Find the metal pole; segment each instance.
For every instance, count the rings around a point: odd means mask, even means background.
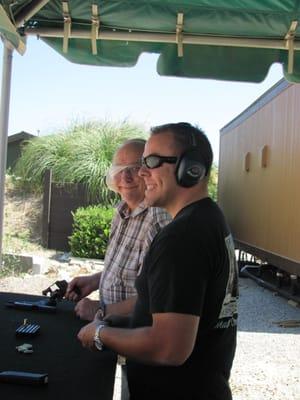
[[[2,266],[2,247],[3,229],[4,201],[5,179],[7,151],[8,124],[9,118],[9,107],[10,97],[11,79],[12,63],[13,51],[4,41],[3,60],[2,83],[1,94],[0,117],[0,269]]]
[[[262,48],[278,49],[287,50],[286,41],[282,39],[248,38],[222,37],[198,35],[184,33],[182,39],[183,44],[220,46],[239,47]],[[126,41],[162,43],[170,43],[177,44],[175,33],[159,33],[151,32],[147,33],[143,32],[122,32],[106,31],[99,29],[98,32],[98,40],[109,40]],[[64,38],[64,28],[49,28],[30,27],[26,28],[26,35],[36,35],[42,37]],[[69,36],[69,39],[76,38],[87,39],[91,40],[91,31],[86,29],[77,29],[73,27]],[[294,50],[300,50],[300,40],[294,40],[293,45]]]

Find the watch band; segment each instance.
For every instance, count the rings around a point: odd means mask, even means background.
[[[102,329],[108,325],[105,321],[101,321],[101,322],[96,328],[94,336],[94,342],[95,346],[99,351],[103,350],[104,346],[104,344],[101,340],[100,337],[100,333]]]

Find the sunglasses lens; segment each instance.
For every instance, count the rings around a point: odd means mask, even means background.
[[[144,162],[147,168],[151,169],[156,168],[160,165],[160,159],[159,157],[154,155],[151,155],[145,158],[144,157]]]

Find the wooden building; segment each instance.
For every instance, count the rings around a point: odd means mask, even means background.
[[[225,214],[230,225],[237,247],[291,274],[300,275],[300,85],[291,84],[282,79],[237,117],[220,130],[220,150],[218,195],[219,203]]]
[[[8,137],[7,152],[7,161],[6,166],[7,170],[9,168],[13,169],[21,154],[22,147],[26,141],[31,139],[36,136],[29,133],[22,131],[18,133]]]

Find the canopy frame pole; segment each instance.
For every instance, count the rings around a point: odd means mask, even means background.
[[[291,74],[293,73],[294,65],[294,42],[296,30],[298,25],[298,21],[296,20],[292,22],[289,29],[285,37],[286,42],[286,46],[288,50],[288,73]]]
[[[64,1],[62,3],[63,16],[64,20],[64,28],[63,47],[63,52],[66,53],[68,52],[68,48],[69,40],[71,33],[71,17],[69,11],[69,7],[68,2]]]
[[[93,55],[97,55],[97,44],[98,34],[100,26],[100,23],[98,11],[98,6],[97,4],[93,4],[92,7],[92,14],[91,23],[92,21],[91,30],[91,39],[92,53]]]
[[[282,39],[258,39],[248,38],[226,37],[207,36],[195,35],[185,33],[182,38],[182,43],[184,44],[220,46],[264,48],[286,50],[286,40]],[[172,33],[150,33],[129,31],[125,32],[117,32],[109,30],[98,30],[98,39],[101,40],[135,41],[158,43],[171,43],[176,44],[176,34]],[[56,38],[63,37],[63,29],[57,28],[26,27],[25,31],[26,35],[36,35],[40,37],[52,37]],[[74,28],[74,24],[73,26],[70,38],[90,39],[91,35],[90,30]],[[294,50],[300,50],[300,40],[294,40]]]
[[[177,49],[178,57],[183,57],[183,24],[184,14],[182,13],[178,13],[177,15],[176,34]]]
[[[2,84],[1,91],[0,120],[0,270],[2,267],[2,254],[3,232],[4,210],[5,175],[6,169],[7,151],[8,133],[9,111],[10,100],[11,78],[12,67],[13,49],[8,43],[4,41],[3,58]]]

